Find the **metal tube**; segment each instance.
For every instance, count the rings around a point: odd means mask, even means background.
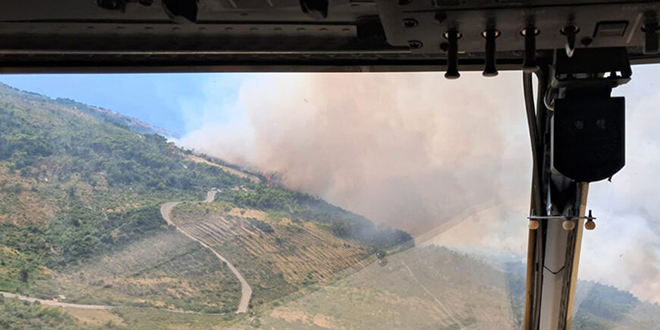
[[[458,70],[458,46],[457,41],[459,37],[459,33],[454,30],[446,32],[445,36],[448,41],[447,64],[447,70],[445,74],[445,78],[450,79],[457,79],[461,76]]]
[[[496,68],[496,44],[495,40],[499,34],[498,30],[493,29],[489,29],[483,32],[486,39],[485,58],[485,66],[482,75],[486,77],[493,77],[498,75],[498,72]]]

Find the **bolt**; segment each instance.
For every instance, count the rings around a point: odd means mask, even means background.
[[[117,9],[119,6],[119,1],[117,0],[97,0],[97,5],[105,9]]]
[[[409,47],[412,49],[419,49],[423,47],[423,43],[421,41],[415,40],[410,40],[409,42],[408,40]]]
[[[567,40],[567,42],[565,46],[567,57],[571,58],[573,56],[575,48],[576,35],[579,31],[579,27],[572,25],[568,25],[561,29],[561,33],[566,36]]]
[[[575,222],[572,220],[564,220],[562,224],[563,229],[567,231],[570,231],[574,229],[575,227]]]
[[[403,26],[406,28],[413,28],[417,26],[418,26],[418,21],[414,19],[410,18],[403,20]]]
[[[530,220],[528,225],[530,230],[535,230],[539,228],[540,226],[539,222],[536,220]]]

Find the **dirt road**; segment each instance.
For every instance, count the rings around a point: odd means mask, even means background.
[[[126,308],[126,306],[95,305],[86,304],[66,303],[53,300],[49,300],[34,298],[16,294],[5,292],[0,292],[0,296],[4,296],[6,298],[12,298],[17,299],[21,301],[27,301],[33,303],[37,301],[44,306],[58,307],[74,309],[89,310],[109,310],[117,308]],[[172,313],[189,314],[205,314],[199,312],[193,311],[162,309],[150,308],[146,307],[149,309],[168,312]]]
[[[190,239],[198,242],[204,247],[210,250],[217,258],[226,263],[229,268],[239,280],[241,286],[242,294],[237,313],[243,313],[247,312],[252,293],[252,289],[239,271],[226,259],[205,243],[193,236],[189,234],[174,224],[171,220],[171,213],[173,209],[180,202],[169,202],[163,204],[160,210],[162,216],[167,223],[174,226],[183,234]],[[37,301],[44,306],[48,306],[92,310],[109,310],[120,306],[96,305],[66,303],[53,300],[47,300],[34,298],[6,292],[0,292],[0,295],[9,298],[15,298],[24,301],[33,302]],[[213,201],[217,192],[213,190],[208,192],[204,202],[209,203]],[[168,312],[201,314],[198,312],[160,309]]]
[[[50,306],[69,308],[81,309],[94,310],[109,310],[115,307],[114,306],[100,305],[89,305],[83,304],[65,303],[52,300],[48,300],[33,298],[11,293],[4,292],[0,292],[0,296],[1,295],[7,298],[14,298],[18,299],[22,301],[27,301],[32,303],[38,301],[41,305]]]
[[[238,308],[237,313],[243,313],[247,312],[252,293],[252,289],[242,275],[230,262],[211,247],[205,243],[174,224],[171,218],[171,212],[180,202],[169,202],[163,204],[161,207],[161,214],[167,223],[174,226],[183,234],[190,239],[200,243],[204,247],[210,250],[217,258],[226,263],[229,268],[238,279],[241,285],[241,291],[242,293],[240,302]],[[204,202],[209,203],[215,199],[216,190],[207,191],[207,196]]]

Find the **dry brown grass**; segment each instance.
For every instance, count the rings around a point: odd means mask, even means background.
[[[94,310],[86,309],[66,308],[62,308],[63,310],[77,319],[82,323],[94,326],[103,326],[111,322],[116,326],[122,327],[126,326],[121,318],[107,310]]]
[[[332,318],[321,314],[316,314],[313,318],[312,322],[316,325],[323,328],[331,329],[335,329],[339,328],[335,323]]]
[[[230,167],[214,163],[207,160],[198,156],[191,155],[187,155],[186,158],[192,161],[209,165],[217,167],[229,173],[237,176],[243,178],[248,178],[253,182],[258,183],[261,181],[257,177]]]
[[[271,317],[278,318],[290,322],[303,321],[304,323],[307,319],[307,314],[304,312],[296,309],[288,308],[280,308],[273,310],[270,314]]]
[[[67,297],[67,301],[90,304],[104,304],[119,305],[144,304],[148,306],[167,308],[175,301],[184,306],[186,301],[193,301],[196,307],[223,307],[228,300],[231,306],[238,302],[241,287],[237,284],[226,284],[223,279],[233,278],[229,270],[224,266],[210,253],[197,244],[177,232],[167,232],[129,245],[122,250],[95,258],[86,263],[59,273],[53,273],[49,279],[37,283],[41,291],[50,292],[51,296],[64,293]],[[220,300],[215,293],[221,293],[226,299]],[[176,307],[176,309],[187,309],[187,307]]]
[[[252,209],[239,208],[235,207],[237,208],[232,208],[227,214],[231,216],[246,218],[254,218],[258,220],[265,220],[267,216],[267,213],[263,211]]]
[[[246,252],[263,267],[271,269],[275,273],[281,273],[287,282],[297,286],[304,282],[322,282],[331,278],[333,274],[362,262],[362,257],[365,247],[356,242],[349,242],[336,237],[329,231],[312,221],[292,221],[286,217],[276,221],[269,218],[265,212],[252,209],[240,209],[236,208],[226,211],[221,203],[206,204],[198,203],[187,203],[176,207],[171,218],[184,230],[217,249],[219,253],[226,250],[230,253],[237,249]],[[273,229],[274,233],[265,233],[253,224],[254,219],[268,223]]]
[[[29,179],[7,173],[7,168],[0,168],[0,182],[4,187],[8,187],[16,185],[21,185],[23,189],[20,193],[5,191],[5,188],[0,189],[0,202],[3,208],[7,210],[6,214],[0,213],[0,222],[10,222],[16,225],[25,226],[31,224],[45,224],[58,210],[55,199],[45,199],[36,192],[31,190],[30,187],[40,186],[36,179]]]

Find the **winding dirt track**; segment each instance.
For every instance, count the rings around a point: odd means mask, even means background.
[[[163,204],[160,210],[162,216],[167,223],[174,226],[183,234],[190,239],[200,243],[204,247],[210,250],[217,258],[226,263],[229,268],[240,281],[242,294],[237,313],[243,313],[247,312],[252,293],[252,289],[242,275],[230,262],[208,245],[183,230],[174,224],[171,219],[171,213],[174,207],[181,202],[169,202]],[[0,292],[0,296],[8,298],[15,298],[24,301],[34,302],[38,301],[41,305],[69,308],[93,310],[109,310],[120,306],[78,304],[60,302],[52,300],[39,299],[6,292]],[[208,192],[204,202],[209,203],[213,201],[217,192],[213,190]],[[197,312],[171,310],[163,309],[163,311],[179,313],[189,313],[200,314]]]
[[[176,227],[178,231],[179,231],[187,237],[199,243],[204,247],[208,249],[219,259],[224,262],[238,279],[241,285],[241,291],[242,293],[240,302],[238,308],[237,313],[243,313],[247,312],[252,293],[252,289],[239,271],[225,258],[207,244],[177,226],[171,219],[172,210],[181,202],[169,202],[163,204],[160,210],[162,216],[168,224]],[[207,196],[204,202],[209,203],[215,199],[216,190],[212,190],[207,193]]]
[[[67,308],[89,310],[110,310],[112,309],[126,307],[126,306],[95,305],[87,304],[66,303],[53,300],[40,299],[11,293],[7,292],[0,292],[0,296],[4,296],[6,298],[12,298],[17,299],[21,301],[27,301],[33,303],[38,302],[42,305],[46,306]],[[205,314],[198,312],[194,311],[176,310],[164,309],[148,308],[154,310],[167,312],[171,313],[190,314]]]
[[[1,295],[7,298],[15,298],[24,301],[33,302],[38,301],[42,305],[60,307],[80,309],[95,310],[110,310],[116,306],[98,305],[92,305],[69,303],[65,303],[52,300],[48,300],[33,298],[11,293],[5,292],[0,292],[0,296]]]

